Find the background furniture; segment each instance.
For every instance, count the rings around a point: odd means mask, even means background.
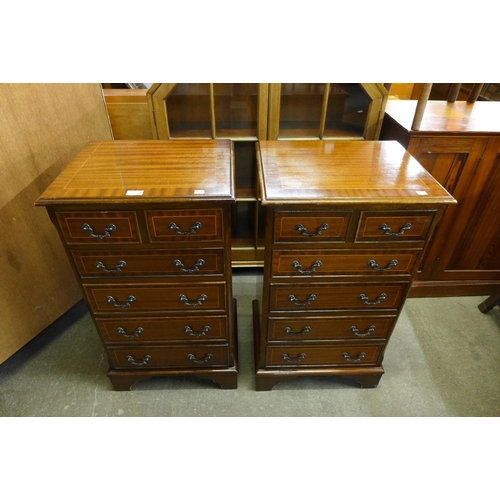
[[[336,375],[354,379],[363,387],[375,387],[384,373],[382,362],[386,346],[402,308],[426,244],[445,207],[456,201],[396,142],[362,141],[262,141],[256,146],[260,172],[262,202],[268,211],[261,320],[258,305],[254,300],[254,320],[257,390],[268,390],[285,378],[315,375]]]
[[[0,84],[0,219],[0,280],[0,363],[4,361],[81,299],[81,293],[57,237],[57,233],[44,212],[35,208],[34,203],[40,194],[88,141],[113,139],[100,84]]]
[[[184,139],[229,138],[234,142],[236,181],[236,203],[233,208],[231,243],[233,266],[262,266],[264,257],[265,213],[258,198],[255,147],[256,140],[298,138],[313,140],[325,140],[338,138],[358,140],[378,138],[388,93],[383,84],[335,83],[155,83],[148,89],[104,89],[115,139],[142,139],[152,130],[152,138],[169,140]],[[150,119],[150,130],[145,130],[146,100],[149,105]]]
[[[412,130],[417,101],[389,101],[386,107],[386,113],[380,138],[384,140],[398,140],[454,197],[459,204],[448,208],[433,237],[424,257],[410,292],[411,297],[474,295],[490,295],[500,283],[500,196],[500,126],[498,120],[500,113],[500,102],[428,101],[418,130]]]
[[[232,293],[229,235],[230,206],[234,201],[234,173],[231,142],[227,141],[120,141],[93,143],[84,148],[62,173],[40,197],[36,204],[46,207],[59,232],[106,350],[110,367],[108,374],[115,390],[128,390],[134,382],[158,375],[190,374],[213,380],[225,388],[235,388],[237,373],[236,337],[236,316]]]
[[[498,288],[497,288],[493,294],[480,304],[478,306],[479,310],[484,313],[488,312],[489,311],[495,307],[495,306],[500,305],[500,287]]]

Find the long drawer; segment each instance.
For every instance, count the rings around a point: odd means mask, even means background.
[[[225,345],[220,346],[216,345],[201,345],[198,344],[190,346],[156,346],[136,348],[122,347],[107,347],[114,368],[166,368],[170,367],[181,368],[201,369],[210,366],[227,366],[228,362],[228,347]]]
[[[99,251],[71,251],[81,277],[100,277],[121,276],[125,277],[146,276],[171,276],[224,275],[224,248],[215,248],[213,249],[179,250],[158,250],[116,251],[103,250]]]
[[[301,344],[300,346],[268,346],[266,350],[266,366],[294,367],[315,366],[322,365],[326,366],[339,365],[349,365],[353,366],[362,365],[376,365],[385,344],[373,345],[346,345],[342,346]]]
[[[296,284],[288,285],[270,284],[270,311],[293,311],[302,313],[306,310],[318,310],[322,311],[345,310],[399,309],[406,294],[409,284],[405,283],[386,282],[386,283],[353,283],[319,284],[315,283],[307,284]]]
[[[125,312],[161,312],[176,311],[186,313],[190,313],[202,310],[225,311],[226,305],[226,294],[225,283],[184,284],[180,283],[173,284],[98,284],[84,285],[83,287],[94,313]]]
[[[270,317],[268,323],[268,341],[299,342],[326,340],[382,339],[386,339],[391,331],[397,319],[396,315],[386,316],[374,316],[336,317],[311,317],[307,316],[295,317]]]
[[[415,268],[420,253],[420,249],[404,250],[371,250],[275,250],[272,254],[272,273],[273,277],[284,276],[294,278],[304,276],[341,276],[364,275],[368,276],[391,275],[411,276]]]
[[[129,317],[96,319],[100,332],[106,343],[118,342],[122,343],[126,342],[137,343],[165,341],[219,341],[227,338],[227,316],[177,317],[173,316],[156,318],[146,317]]]

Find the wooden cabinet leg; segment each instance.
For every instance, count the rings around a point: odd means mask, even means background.
[[[495,306],[500,305],[500,289],[499,289],[487,299],[477,306],[482,313],[485,313],[489,311],[495,307]]]
[[[108,376],[115,391],[129,391],[134,383],[140,381],[147,380],[152,377],[148,375],[122,375],[118,374],[108,373]]]

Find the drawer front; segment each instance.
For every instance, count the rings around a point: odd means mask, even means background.
[[[177,210],[147,211],[145,212],[150,241],[154,242],[169,241],[223,241],[222,220],[222,209],[214,209],[212,210]]]
[[[224,272],[224,249],[217,249],[183,250],[182,251],[156,250],[128,251],[73,251],[72,254],[79,271],[81,277],[99,277],[122,276],[126,277],[143,276],[185,276],[208,275],[222,276]]]
[[[378,283],[362,284],[364,283],[325,285],[318,284],[304,285],[270,285],[270,311],[286,311],[303,312],[307,310],[326,311],[349,310],[398,309],[402,304],[409,286],[409,283]]]
[[[141,241],[135,212],[121,212],[103,211],[101,212],[57,212],[57,218],[64,237],[67,243],[72,244],[93,244],[136,243]]]
[[[347,250],[335,250],[313,251],[307,250],[285,251],[273,251],[272,258],[272,275],[276,277],[281,276],[297,277],[302,276],[323,276],[360,275],[373,276],[394,275],[411,276],[415,268],[420,250],[363,250],[359,251]]]
[[[266,352],[267,362],[266,366],[270,367],[274,366],[287,367],[323,366],[342,365],[356,366],[363,365],[376,365],[384,345],[349,345],[339,346],[309,345],[303,344],[299,346],[295,345],[291,346],[267,347]]]
[[[116,347],[108,347],[108,352],[115,368],[132,368],[137,369],[164,368],[175,367],[179,368],[202,369],[207,367],[220,366],[227,366],[228,362],[228,346],[203,345],[197,344],[190,346],[156,346],[136,348]]]
[[[297,211],[293,212],[277,212],[275,215],[274,238],[274,242],[306,242],[311,243],[342,242],[346,241],[347,231],[352,212],[312,211]]]
[[[225,311],[226,303],[225,283],[210,283],[208,284],[145,284],[123,285],[84,285],[84,289],[94,313],[114,312],[119,313],[129,313],[145,311],[152,312],[174,311],[190,314],[202,310]]]
[[[298,342],[324,340],[385,339],[386,339],[393,328],[397,319],[395,316],[350,317],[314,317],[300,316],[302,317],[270,318],[268,322],[268,341]]]
[[[360,218],[355,241],[360,242],[364,242],[368,241],[375,242],[425,242],[436,211],[412,211],[398,212],[388,211],[386,212],[362,212]]]
[[[192,317],[181,317],[143,318],[139,317],[114,319],[114,318],[96,319],[102,337],[105,342],[126,342],[137,343],[165,341],[196,341],[223,340],[227,338],[227,316],[212,316]]]

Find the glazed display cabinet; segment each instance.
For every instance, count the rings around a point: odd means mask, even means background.
[[[162,140],[181,140],[230,139],[234,144],[236,202],[232,209],[231,248],[233,266],[263,266],[264,256],[265,212],[258,197],[255,145],[258,140],[277,139],[296,139],[319,140],[339,139],[370,140],[377,139],[388,93],[382,84],[292,83],[155,83],[147,90],[104,90],[110,115],[110,119],[116,139],[140,139],[149,137]],[[149,111],[150,127],[143,129]]]

